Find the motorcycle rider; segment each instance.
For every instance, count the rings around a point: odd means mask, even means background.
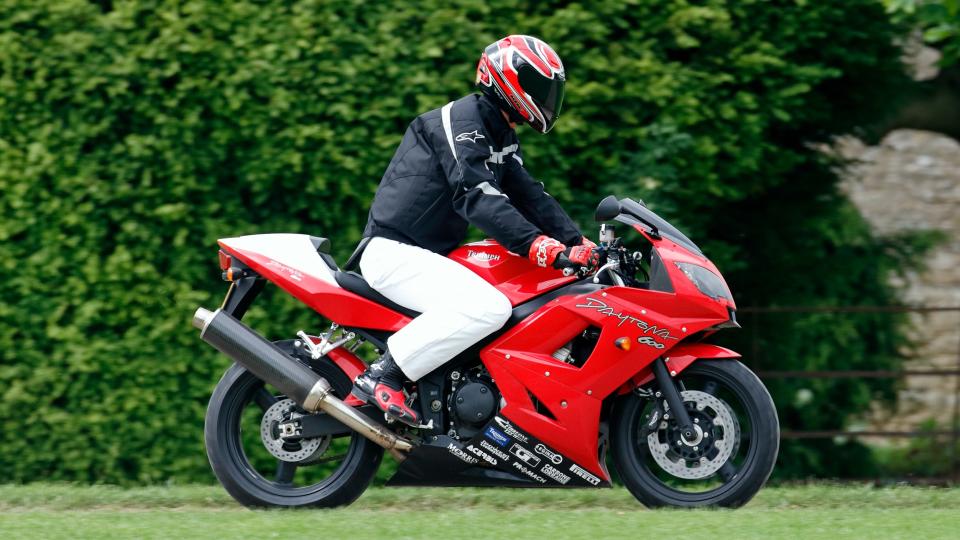
[[[539,267],[587,266],[594,262],[593,243],[585,238],[565,211],[525,169],[515,127],[521,122],[544,134],[556,123],[564,94],[565,74],[560,58],[548,44],[534,37],[512,34],[488,46],[480,57],[475,81],[481,94],[471,94],[421,115],[410,124],[379,185],[363,236],[368,239],[358,266],[369,285],[391,301],[421,314],[389,338],[384,356],[356,379],[353,392],[402,422],[419,425],[419,414],[407,405],[402,386],[406,380],[416,381],[505,324],[512,311],[510,300],[475,273],[444,256],[462,243],[469,223],[476,226],[512,252],[526,256]]]

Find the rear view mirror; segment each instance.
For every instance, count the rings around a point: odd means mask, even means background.
[[[599,204],[595,212],[595,220],[598,222],[610,221],[620,215],[622,211],[620,203],[615,196],[611,195],[602,200]]]

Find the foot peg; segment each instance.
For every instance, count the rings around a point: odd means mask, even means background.
[[[386,412],[383,412],[385,421],[388,425],[399,422],[407,426],[419,429],[428,430],[433,430],[434,426],[433,419],[429,419],[431,420],[425,424],[417,424],[415,425],[404,421]]]

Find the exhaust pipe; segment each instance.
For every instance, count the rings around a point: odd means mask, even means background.
[[[264,381],[269,383],[311,413],[323,411],[366,438],[392,452],[396,458],[404,458],[398,451],[408,452],[414,447],[410,441],[395,434],[355,410],[333,395],[331,386],[327,380],[284,352],[235,318],[219,309],[214,313],[202,307],[195,312],[192,325],[200,330],[202,339],[243,366]]]

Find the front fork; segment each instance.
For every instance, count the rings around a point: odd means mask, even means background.
[[[662,358],[657,358],[653,363],[652,367],[653,373],[663,397],[669,406],[670,412],[674,417],[683,437],[688,440],[693,440],[696,436],[691,419],[684,405],[683,399],[674,381],[670,375]]]

